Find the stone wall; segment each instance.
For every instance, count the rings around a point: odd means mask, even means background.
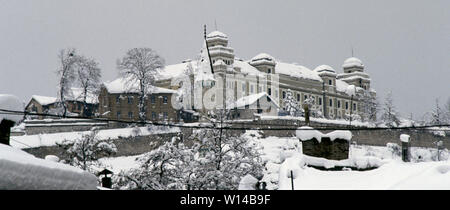
[[[407,134],[411,136],[411,147],[436,147],[436,142],[442,140],[445,148],[450,149],[450,134],[448,131],[445,137],[433,134],[432,132],[423,130],[403,129],[382,129],[378,130],[350,130],[353,136],[351,141],[361,145],[384,146],[388,143],[396,143],[400,144],[400,134]],[[305,126],[305,121],[295,120],[273,119],[275,120],[264,120],[244,121],[238,124],[233,125],[234,127],[247,128],[262,128],[264,137],[272,136],[283,137],[295,137],[295,129],[302,126]],[[319,127],[348,128],[348,125],[336,124],[329,124],[325,123],[311,122],[309,126],[312,127]],[[323,133],[327,133],[335,130],[319,130]]]
[[[153,150],[161,145],[166,141],[171,140],[171,138],[177,135],[177,133],[169,133],[167,134],[161,134],[146,136],[140,136],[125,138],[121,138],[113,140],[113,141],[117,148],[117,153],[112,157],[124,156],[137,155],[145,153]],[[58,146],[48,146],[44,147],[32,148],[22,149],[25,151],[37,157],[41,158],[45,158],[46,155],[55,155],[63,159],[67,157],[66,151],[62,148]]]
[[[108,122],[104,122],[96,121],[85,119],[82,120],[78,119],[48,119],[44,120],[25,120],[25,134],[30,135],[46,133],[72,132],[73,131],[88,131],[93,127],[97,127],[100,129],[106,129],[111,128]]]

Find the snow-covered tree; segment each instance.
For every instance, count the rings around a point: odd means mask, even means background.
[[[450,99],[449,97],[447,101],[444,105],[444,108],[446,123],[450,123]]]
[[[445,121],[445,113],[440,106],[439,101],[437,98],[435,101],[435,108],[431,111],[430,116],[430,118],[428,122],[429,125],[439,125],[444,123]]]
[[[373,95],[368,90],[364,90],[362,94],[360,95],[361,107],[361,119],[362,121],[375,122],[377,117],[377,114],[380,108],[379,109],[379,104],[377,98]]]
[[[228,126],[226,122],[231,116],[230,111],[225,109],[216,110],[211,121],[213,128],[209,129],[202,129],[191,137],[192,140],[201,143],[199,160],[201,171],[203,171],[202,181],[198,181],[203,184],[202,189],[213,189],[217,190],[224,189],[237,189],[241,178],[248,174],[257,177],[261,176],[263,167],[261,162],[260,155],[256,149],[255,145],[246,138],[237,133],[225,128]]]
[[[139,118],[142,122],[146,120],[146,104],[145,102],[151,86],[154,85],[155,78],[157,74],[157,70],[163,68],[165,62],[163,58],[155,51],[150,48],[134,48],[129,50],[123,58],[118,60],[117,64],[120,74],[127,79],[127,85],[131,87],[137,84],[137,90],[139,93],[139,99],[138,103],[139,113]]]
[[[386,97],[384,103],[384,107],[383,105],[381,119],[384,124],[389,127],[396,127],[400,125],[400,118],[399,120],[398,114],[395,107],[393,103],[392,92],[389,92]]]
[[[79,84],[82,89],[83,93],[83,116],[87,116],[91,115],[87,106],[87,100],[88,94],[95,94],[98,90],[100,84],[101,74],[101,70],[98,65],[98,63],[92,58],[87,58],[83,56],[80,56],[76,66],[77,72],[77,79]]]
[[[247,138],[234,133],[226,128],[225,120],[230,118],[229,110],[217,110],[210,115],[210,122],[211,128],[194,130],[194,134],[185,139],[193,146],[187,146],[181,143],[176,143],[181,139],[176,139],[171,142],[166,143],[157,149],[144,155],[139,159],[140,167],[129,171],[123,172],[114,179],[117,184],[116,188],[123,189],[178,189],[199,190],[238,189],[239,183],[242,177],[249,174],[255,177],[261,177],[263,168],[261,159],[254,143]]]
[[[61,113],[54,113],[57,114],[61,114],[66,117],[67,112],[66,97],[72,85],[75,80],[75,65],[79,60],[76,54],[76,50],[72,48],[67,49],[61,49],[58,55],[59,61],[59,66],[57,72],[56,72],[59,79],[58,88],[58,107]]]
[[[308,106],[309,111],[310,115],[310,116],[315,117],[323,117],[323,114],[314,106],[316,102],[315,97],[311,95],[310,95],[305,99],[303,104]],[[304,113],[304,109],[303,108],[299,110],[302,114]]]
[[[184,144],[174,141],[170,142],[167,142],[158,148],[145,154],[136,160],[139,162],[139,167],[128,171],[122,171],[119,175],[115,177],[116,188],[121,189],[134,189],[157,190],[173,190],[196,189],[192,187],[196,185],[196,176],[202,174],[197,165],[199,163],[195,159],[195,155],[198,150],[196,146],[186,147]]]
[[[300,109],[299,105],[293,95],[291,90],[289,88],[286,93],[286,95],[284,99],[283,98],[284,110],[288,112],[290,116],[296,116],[301,108]]]
[[[97,169],[102,166],[98,159],[100,158],[109,156],[117,152],[117,148],[113,142],[109,140],[100,140],[98,137],[98,130],[94,128],[86,134],[83,134],[81,138],[74,141],[66,140],[61,143],[57,145],[65,149],[67,156],[63,161],[65,163],[82,169],[93,173]]]

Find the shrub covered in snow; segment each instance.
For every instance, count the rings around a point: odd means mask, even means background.
[[[223,125],[221,120],[211,122],[216,129],[199,129],[186,139],[193,146],[187,146],[176,141],[167,142],[157,149],[146,154],[139,159],[140,167],[129,171],[122,172],[116,179],[118,183],[116,187],[122,189],[176,189],[207,190],[238,189],[241,178],[249,174],[257,178],[262,176],[263,167],[259,152],[256,150],[257,146],[249,136],[232,135],[228,130],[220,129]]]
[[[102,157],[109,156],[117,152],[117,148],[113,142],[109,140],[100,140],[98,136],[98,131],[94,128],[89,132],[82,135],[80,139],[77,139],[73,141],[69,140],[66,140],[61,143],[57,143],[58,146],[63,147],[66,151],[68,157],[62,161],[68,164],[94,173],[102,166],[97,160]]]

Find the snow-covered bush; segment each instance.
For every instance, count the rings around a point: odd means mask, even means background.
[[[223,120],[212,121],[214,128],[206,129],[199,129],[190,136],[182,140],[188,142],[193,146],[187,146],[176,141],[167,142],[157,149],[147,153],[139,159],[140,167],[129,171],[123,172],[115,177],[116,184],[115,188],[122,189],[158,189],[156,190],[169,189],[208,190],[221,190],[225,189],[230,190],[238,189],[240,181],[244,176],[249,175],[258,178],[262,177],[263,165],[255,142],[252,142],[250,136],[233,135],[229,130],[223,129]]]
[[[401,157],[401,155],[402,151],[401,146],[397,145],[399,144],[393,143],[387,143],[386,146],[388,150],[392,155],[393,157],[397,156]]]
[[[113,142],[109,140],[100,140],[97,135],[99,131],[94,128],[89,132],[87,134],[83,134],[81,138],[73,141],[66,140],[61,143],[57,143],[57,145],[65,149],[67,154],[67,158],[63,159],[62,162],[82,169],[90,172],[94,173],[102,166],[98,160],[98,159],[102,157],[109,156],[117,152],[117,148]]]

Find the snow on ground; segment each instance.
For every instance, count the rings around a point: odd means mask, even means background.
[[[115,157],[101,158],[99,161],[107,167],[109,171],[110,170],[117,174],[121,171],[125,171],[129,170],[133,168],[138,168],[140,163],[136,160],[140,157],[144,155],[135,155],[133,156],[125,156]]]
[[[358,189],[362,190],[377,189],[450,189],[450,154],[448,150],[441,151],[441,161],[437,162],[437,149],[411,147],[411,163],[405,163],[401,161],[401,146],[391,143],[384,147],[379,146],[351,145],[349,159],[340,161],[327,161],[326,159],[307,156],[302,154],[302,145],[298,138],[292,137],[271,137],[262,138],[261,132],[252,130],[246,132],[244,136],[259,144],[258,148],[261,153],[261,157],[265,164],[263,181],[267,182],[267,190],[291,190],[290,170],[294,173],[294,188],[299,190],[306,189],[322,190],[341,189]],[[138,166],[137,158],[142,155],[100,159],[102,163],[109,165],[115,175],[122,170],[128,170]],[[349,165],[358,168],[364,168],[375,166],[379,168],[366,171],[323,171],[304,165],[306,163],[318,165],[322,164],[325,168],[342,165]]]
[[[404,189],[450,189],[450,161],[438,162],[406,163],[399,160],[393,160],[383,165],[376,169],[368,171],[323,171],[308,167],[300,167],[298,164],[302,158],[302,154],[297,154],[296,156],[289,159],[282,165],[279,178],[279,190],[291,190],[291,181],[287,175],[290,170],[297,171],[294,181],[294,189],[334,190],[336,189],[345,190],[369,190]]]
[[[262,145],[262,158],[266,162],[263,180],[267,182],[267,189],[291,190],[291,186],[290,171],[293,170],[294,180],[294,189],[313,189],[317,190],[326,189],[446,189],[450,189],[450,163],[448,150],[441,151],[441,159],[446,161],[437,162],[437,150],[425,148],[411,148],[411,158],[413,162],[409,163],[402,162],[400,154],[401,152],[399,145],[391,144],[387,147],[356,145],[351,145],[350,152],[350,159],[341,161],[326,161],[325,159],[310,157],[302,154],[301,142],[296,138],[284,138],[274,137],[260,138],[255,136],[251,139],[258,142]],[[333,167],[334,165],[345,164],[358,167],[379,166],[377,169],[365,171],[323,171],[310,167],[305,166],[305,162],[311,163],[315,160],[315,165],[323,164],[324,167]]]
[[[65,140],[73,141],[81,138],[83,134],[86,134],[90,131],[81,131],[79,132],[68,132],[45,134],[30,135],[18,136],[11,136],[10,139],[11,146],[21,149],[26,148],[31,148],[43,146],[53,146],[57,143],[61,143]],[[100,140],[114,139],[130,137],[135,136],[142,136],[154,134],[171,133],[176,132],[180,132],[179,128],[171,128],[156,126],[149,126],[149,127],[127,128],[100,130],[98,136]]]
[[[86,189],[95,190],[97,185],[97,177],[80,169],[67,165],[48,160],[37,158],[32,155],[18,149],[13,148],[4,144],[0,144],[0,189],[4,189],[39,190],[65,190]]]

